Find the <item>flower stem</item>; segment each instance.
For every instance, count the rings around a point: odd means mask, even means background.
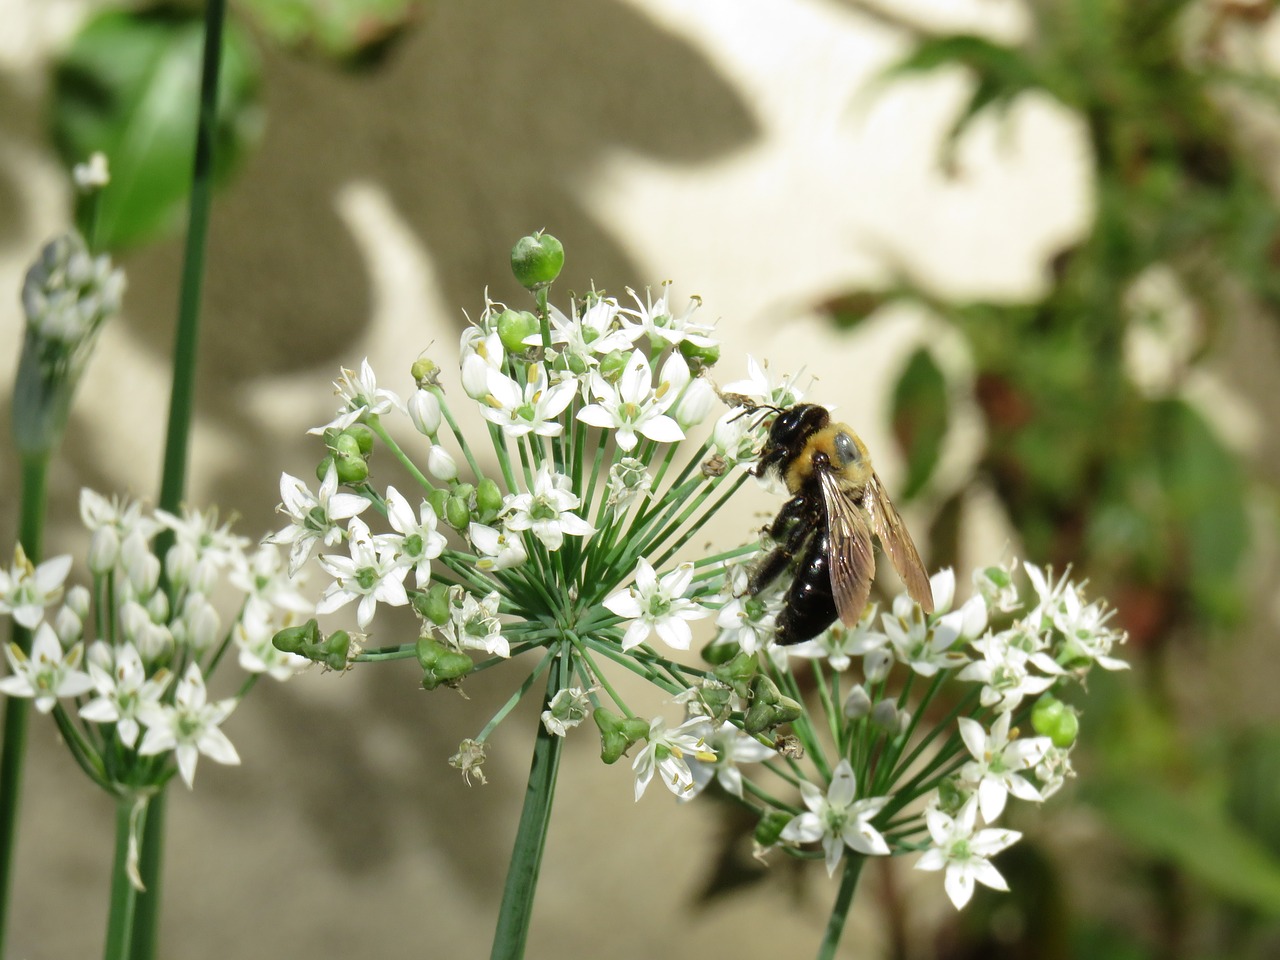
[[[851,905],[861,871],[866,858],[861,855],[846,851],[847,855],[844,860],[844,868],[840,887],[829,918],[825,934],[817,955],[818,960],[830,960],[835,957]]]
[[[129,877],[129,861],[131,832],[134,827],[134,813],[136,798],[127,794],[117,797],[115,851],[112,872],[110,906],[104,954],[105,960],[127,960],[131,954],[137,896],[138,892]]]
[[[194,399],[201,294],[212,191],[216,114],[226,0],[207,0],[193,175],[175,336],[171,394],[159,504],[162,509],[177,513],[184,497]],[[155,954],[161,880],[160,873],[164,826],[165,796],[162,790],[153,798],[145,822],[139,869],[146,892],[139,896],[132,917],[131,957],[135,960],[150,960]],[[156,543],[156,555],[163,557],[173,536],[167,530]]]
[[[20,697],[7,697],[5,705],[3,748],[0,758],[0,956],[4,956],[9,913],[15,833],[30,706],[30,701]],[[47,503],[47,481],[48,453],[38,453],[22,457],[21,469],[21,505],[19,540],[29,560],[35,565],[42,559],[44,521]],[[14,621],[11,640],[25,653],[30,653],[31,632]]]
[[[545,846],[558,768],[564,739],[548,732],[539,722],[524,803],[504,889],[503,897],[491,952],[491,960],[518,960],[524,954],[542,856]],[[563,648],[549,672],[546,697],[548,705],[557,692],[571,680],[571,655]]]

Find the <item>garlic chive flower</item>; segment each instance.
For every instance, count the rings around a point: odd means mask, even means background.
[[[356,516],[348,524],[350,556],[326,555],[320,559],[321,566],[334,580],[327,588],[316,606],[317,614],[329,614],[354,601],[358,601],[357,622],[362,630],[371,622],[379,602],[394,606],[403,606],[409,602],[403,583],[408,568],[397,562],[395,549],[384,542],[375,541],[366,524]]]
[[[198,664],[191,663],[178,683],[173,703],[165,704],[149,701],[139,706],[139,720],[148,728],[138,749],[140,756],[151,756],[171,751],[175,753],[180,775],[189,788],[193,787],[198,758],[201,753],[222,764],[239,765],[240,758],[231,742],[219,728],[238,703],[234,697],[208,704],[205,683]]]
[[[29,629],[35,628],[44,618],[46,607],[56,602],[62,593],[62,586],[70,570],[72,559],[69,555],[57,556],[38,565],[31,564],[20,544],[15,546],[13,567],[7,571],[0,569],[0,615],[8,614],[19,624]]]
[[[13,675],[0,679],[0,692],[11,696],[34,699],[35,708],[42,713],[49,713],[61,698],[75,697],[88,692],[94,686],[92,677],[78,668],[84,652],[81,643],[64,652],[52,625],[41,621],[35,631],[30,655],[25,654],[16,644],[10,644],[5,651]]]
[[[640,800],[654,776],[658,774],[664,786],[678,797],[684,797],[694,790],[694,777],[690,767],[691,760],[714,764],[717,755],[706,743],[711,730],[705,718],[695,717],[668,731],[664,719],[658,716],[651,721],[646,744],[633,761],[633,769],[636,775],[634,795],[636,802]]]
[[[378,387],[376,377],[366,357],[362,362],[359,373],[345,368],[334,385],[335,392],[343,402],[334,418],[326,424],[312,428],[308,432],[314,434],[323,434],[329,429],[343,430],[364,418],[385,414],[394,409],[403,410],[404,404],[396,393]]]
[[[580,498],[571,492],[571,479],[561,474],[555,474],[548,464],[542,464],[535,477],[532,492],[512,496],[503,507],[502,515],[506,529],[517,532],[528,530],[550,551],[560,550],[565,534],[580,537],[588,537],[595,529],[582,518],[571,512],[580,507]]]
[[[597,372],[589,378],[590,390],[595,401],[580,410],[578,419],[592,426],[616,430],[617,445],[624,451],[631,451],[639,441],[637,434],[657,442],[670,443],[684,439],[684,434],[677,422],[664,412],[676,398],[668,383],[661,383],[655,391],[652,381],[652,373],[642,353],[636,350],[631,355],[618,383],[613,385]]]
[[[336,467],[331,460],[317,494],[313,494],[301,480],[286,473],[281,476],[280,487],[282,503],[277,509],[289,517],[290,525],[264,539],[266,543],[291,544],[289,568],[290,575],[295,575],[308,558],[317,542],[330,547],[342,541],[346,532],[340,522],[356,516],[370,506],[370,500],[348,493],[339,493]]]
[[[693,564],[684,564],[659,579],[649,560],[642,558],[637,563],[634,586],[614,593],[604,601],[604,606],[618,616],[630,621],[622,641],[622,650],[628,650],[644,642],[655,632],[668,646],[678,650],[688,650],[692,640],[692,631],[687,622],[707,617],[711,612],[685,596],[693,580]]]
[[[890,849],[883,836],[870,823],[890,800],[887,796],[855,800],[856,785],[851,764],[846,758],[840,762],[833,772],[830,784],[825,794],[809,782],[801,783],[801,792],[807,811],[796,816],[782,831],[781,840],[798,843],[821,841],[828,874],[832,875],[843,856],[845,848],[867,855],[889,855]]]
[[[1003,877],[990,861],[993,856],[1010,846],[1022,836],[1018,831],[992,828],[977,830],[978,799],[971,797],[954,817],[935,807],[926,811],[925,818],[933,845],[917,860],[916,869],[931,871],[945,870],[944,888],[957,909],[963,908],[972,897],[976,881],[996,890],[1007,891],[1008,887]]]

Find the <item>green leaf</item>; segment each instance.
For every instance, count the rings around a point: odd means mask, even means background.
[[[1086,795],[1126,840],[1153,855],[1164,858],[1226,898],[1273,916],[1280,915],[1280,861],[1267,853],[1254,837],[1231,822],[1222,809],[1188,791],[1175,791],[1170,784],[1148,779],[1129,779],[1089,788]]]
[[[55,69],[52,121],[54,140],[68,167],[101,150],[108,157],[111,181],[98,197],[93,240],[96,249],[113,250],[141,243],[174,226],[182,215],[192,178],[203,34],[201,18],[172,10],[155,9],[138,12],[110,11],[88,21]],[[214,182],[224,182],[259,136],[262,118],[258,95],[260,79],[256,57],[245,35],[229,23],[223,35],[218,117],[214,135]],[[78,211],[83,224],[86,210]]]
[[[907,461],[907,475],[898,494],[903,499],[908,499],[918,494],[930,478],[937,464],[948,424],[948,398],[945,378],[928,350],[920,348],[911,356],[896,385],[891,403],[893,431]]]
[[[239,0],[239,6],[267,34],[283,46],[312,52],[347,63],[365,61],[375,58],[403,33],[415,17],[417,0],[340,0],[318,3],[313,0]]]

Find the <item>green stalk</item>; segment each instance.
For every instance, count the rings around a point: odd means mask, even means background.
[[[115,850],[112,873],[110,908],[104,953],[105,960],[127,960],[130,956],[138,892],[130,880],[128,866],[131,830],[133,826],[135,798],[127,794],[117,797]],[[144,822],[147,816],[144,808],[142,815]]]
[[[226,0],[207,0],[198,117],[188,224],[180,288],[170,405],[159,506],[171,512],[178,512],[184,497],[194,399],[196,358],[199,338],[199,313],[212,190],[214,135]],[[154,958],[161,889],[161,865],[164,836],[165,793],[162,788],[152,800],[145,824],[139,869],[146,892],[138,896],[132,920],[131,957],[135,960],[150,960]],[[156,542],[156,555],[163,557],[173,537],[167,530]]]
[[[841,884],[829,918],[825,934],[817,955],[818,960],[830,960],[835,957],[851,905],[861,870],[867,857],[846,850]]]
[[[542,856],[545,847],[563,739],[548,732],[545,726],[539,722],[524,803],[504,889],[503,897],[491,952],[491,960],[518,960],[524,955]],[[547,705],[561,688],[568,685],[572,672],[571,654],[563,647],[549,673],[545,701]]]
[[[30,706],[26,698],[6,697],[3,748],[0,758],[0,957],[4,956],[8,924],[16,827]],[[47,504],[47,477],[49,458],[47,452],[23,456],[21,466],[21,483],[19,541],[31,562],[38,565],[43,551],[43,527]],[[11,640],[25,653],[31,652],[31,632],[14,621]]]

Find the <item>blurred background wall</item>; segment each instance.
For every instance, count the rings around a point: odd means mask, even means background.
[[[259,27],[249,27],[263,70],[262,138],[213,205],[189,500],[239,514],[239,531],[255,537],[276,527],[279,472],[310,476],[318,449],[303,431],[332,415],[331,378],[366,355],[392,388],[407,389],[409,363],[427,346],[447,370],[466,316],[493,299],[524,303],[507,267],[507,250],[519,235],[546,227],[568,250],[560,289],[622,291],[672,279],[678,294],[700,294],[726,345],[721,376],[744,374],[747,354],[814,377],[811,398],[836,407],[865,437],[891,490],[905,482],[904,448],[891,428],[890,397],[921,344],[945,377],[949,422],[927,485],[904,506],[909,522],[927,526],[958,496],[967,508],[947,559],[965,564],[1029,555],[1021,538],[985,449],[992,422],[981,353],[941,304],[1035,305],[1054,292],[1062,251],[1085,245],[1098,218],[1097,118],[1033,87],[976,118],[951,145],[947,135],[975,91],[974,74],[955,64],[886,81],[881,76],[930,34],[967,33],[1013,49],[1045,46],[1029,8],[1012,0],[925,0],[881,5],[857,0],[561,0],[449,3],[425,1],[362,66],[284,47]],[[507,693],[491,671],[468,683],[469,700],[423,693],[408,666],[336,676],[315,671],[249,699],[228,726],[244,766],[202,764],[197,791],[173,790],[162,955],[185,960],[229,956],[485,956],[526,775],[531,710],[492,743],[488,786],[468,788],[445,761]],[[594,734],[570,737],[531,939],[530,956],[806,955],[817,941],[835,885],[779,862],[765,882],[702,900],[726,830],[715,807],[678,807],[661,791],[632,804],[630,771],[599,765]],[[1187,390],[1241,473],[1255,537],[1231,574],[1243,587],[1238,616],[1194,629],[1164,606],[1135,657],[1139,675],[1172,616],[1182,635],[1161,657],[1161,750],[1195,751],[1180,731],[1212,729],[1225,752],[1241,724],[1276,721],[1274,499],[1255,495],[1276,472],[1276,325],[1248,304],[1190,350],[1197,367]],[[104,332],[55,468],[48,554],[83,551],[74,505],[80,487],[155,497],[182,243],[170,233],[121,254],[130,281],[124,313]],[[70,223],[73,196],[50,136],[51,66],[97,5],[75,0],[0,0],[0,342],[14,359],[23,321],[16,294],[37,246]],[[113,808],[76,771],[46,720],[35,718],[20,837],[12,956],[37,960],[95,955],[102,936]],[[1030,887],[1055,890],[1093,926],[1132,922],[1135,942],[1162,955],[1163,896],[1213,904],[1223,893],[1199,877],[1153,882],[1186,866],[1118,838],[1112,822],[1067,794],[1037,828],[1055,866]],[[937,943],[961,943],[936,884],[917,885],[905,863],[874,877],[845,944],[848,957],[953,955]],[[1268,945],[1269,915],[1232,898],[1187,935],[1199,946],[1242,910]],[[1265,109],[1240,131],[1264,181],[1276,171]],[[713,535],[733,543],[777,501],[755,490],[747,508]],[[1249,50],[1276,46],[1280,31],[1265,16],[1248,22]],[[16,498],[16,467],[0,456],[0,490]],[[13,510],[0,511],[0,545],[13,541]],[[1023,920],[1004,939],[1030,955]],[[1169,337],[1156,336],[1152,366],[1167,362]],[[7,396],[15,362],[0,363],[0,396]],[[911,296],[864,299],[910,282]]]

